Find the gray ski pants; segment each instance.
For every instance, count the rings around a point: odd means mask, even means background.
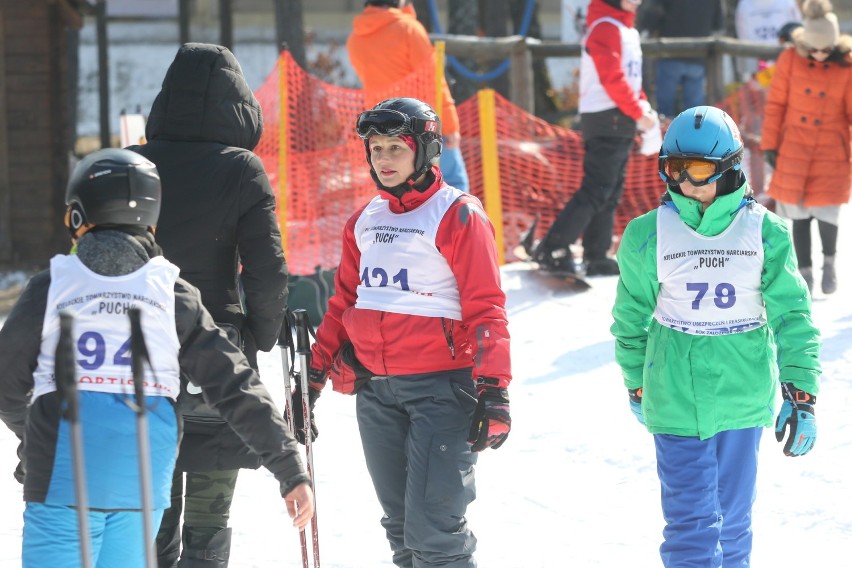
[[[423,568],[437,566],[445,568],[473,568],[477,565],[472,555],[477,541],[469,529],[464,515],[468,504],[475,498],[474,475],[475,454],[471,453],[467,438],[477,397],[469,368],[456,371],[401,376],[377,377],[367,383],[357,394],[356,411],[367,466],[384,514],[381,521],[392,549],[394,564],[401,568]]]

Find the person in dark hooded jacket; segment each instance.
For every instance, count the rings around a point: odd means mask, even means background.
[[[252,152],[261,137],[263,126],[261,108],[244,78],[238,60],[226,47],[191,42],[180,47],[151,109],[146,128],[147,144],[130,148],[154,162],[162,178],[163,202],[156,236],[166,258],[181,268],[181,276],[200,290],[203,303],[217,322],[242,349],[255,369],[257,350],[269,351],[276,343],[286,308],[288,274],[275,213],[275,198],[260,158]],[[217,413],[205,405],[198,392],[182,392],[179,400],[185,425],[174,480],[171,508],[166,512],[156,541],[160,568],[175,566],[181,545],[180,517],[184,514],[180,567],[227,566],[231,535],[227,522],[239,468],[257,468],[261,462]]]

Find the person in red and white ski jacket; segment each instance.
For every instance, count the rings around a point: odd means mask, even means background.
[[[355,212],[344,227],[342,257],[335,278],[335,292],[316,335],[311,364],[309,398],[311,409],[329,374],[335,391],[356,394],[357,417],[367,464],[384,514],[383,521],[397,566],[435,566],[472,567],[476,540],[465,521],[466,506],[474,499],[473,468],[478,451],[503,445],[511,426],[507,388],[511,380],[510,343],[504,293],[501,288],[495,232],[478,199],[444,183],[440,168],[436,164],[441,152],[440,119],[430,106],[414,98],[387,99],[359,116],[357,130],[365,145],[370,170],[379,194]],[[304,425],[301,390],[293,392],[297,432]]]

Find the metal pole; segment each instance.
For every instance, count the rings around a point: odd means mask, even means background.
[[[293,311],[296,333],[296,352],[299,356],[301,377],[302,405],[304,428],[307,469],[315,494],[316,488],[313,460],[309,397],[310,335],[312,329],[307,311],[303,309]],[[319,541],[316,506],[311,521],[312,542],[314,561],[314,568],[320,568]]]
[[[137,439],[139,455],[140,485],[142,505],[143,529],[143,549],[145,553],[145,568],[157,568],[156,555],[153,548],[154,544],[154,539],[152,517],[153,506],[151,460],[144,387],[145,380],[144,371],[144,364],[147,360],[150,367],[150,362],[141,326],[141,313],[139,308],[131,308],[128,313],[130,321],[131,333],[131,357],[135,399],[135,407],[137,427]]]
[[[180,45],[190,42],[190,19],[189,0],[179,0],[178,7],[179,31],[179,39]]]
[[[64,418],[69,422],[70,430],[77,514],[80,544],[81,564],[82,568],[91,568],[92,555],[88,514],[88,502],[82,429],[79,418],[79,403],[77,387],[75,352],[73,334],[73,315],[66,310],[59,313],[60,321],[60,333],[55,355],[55,373],[57,389],[61,400],[64,404]]]
[[[295,433],[295,427],[293,413],[293,407],[290,357],[290,353],[295,353],[295,349],[293,344],[292,323],[290,312],[285,313],[285,318],[279,336],[278,343],[281,353],[283,374],[284,378],[285,400],[285,415],[291,432]],[[307,542],[305,530],[301,529],[299,534],[303,568],[309,568],[309,558],[307,546]]]
[[[101,148],[111,148],[110,115],[110,103],[109,80],[107,23],[106,6],[106,0],[98,0],[96,8],[98,59],[99,81],[99,111]]]
[[[220,44],[232,51],[233,51],[233,28],[232,5],[232,0],[219,0],[220,37]]]

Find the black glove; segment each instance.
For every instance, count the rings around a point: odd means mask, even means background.
[[[488,448],[498,449],[508,437],[511,427],[511,422],[509,400],[507,389],[497,387],[498,381],[491,378],[481,377],[477,379],[478,401],[473,417],[468,439],[472,446],[471,450],[476,453]]]
[[[299,443],[304,445],[306,441],[305,434],[305,423],[303,409],[303,398],[301,384],[297,382],[296,386],[292,392],[292,401],[293,433],[296,439]],[[318,437],[318,431],[313,410],[316,402],[320,395],[320,391],[309,386],[308,402],[311,437],[312,442]],[[310,374],[322,375],[321,371],[310,369]],[[312,376],[310,382],[320,381]]]
[[[776,168],[777,156],[777,150],[763,150],[763,156],[764,160],[768,165],[774,169]]]
[[[24,446],[23,442],[20,442],[17,448],[17,456],[19,457],[19,461],[13,475],[17,482],[23,485],[24,483],[26,472],[25,459]]]

